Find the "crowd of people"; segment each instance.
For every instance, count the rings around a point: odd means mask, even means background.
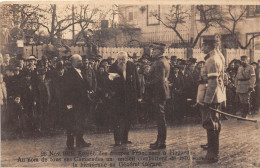
[[[73,66],[73,62],[67,57],[52,56],[48,58],[44,56],[39,60],[33,55],[26,59],[21,56],[11,56],[7,53],[3,53],[0,60],[1,68],[0,80],[1,84],[1,113],[2,133],[3,137],[7,134],[12,134],[22,137],[35,132],[47,133],[59,130],[63,130],[66,126],[66,102],[68,98],[73,99],[80,97],[72,87],[76,84],[71,84],[69,89],[67,85],[72,82],[73,78],[66,74]],[[118,74],[117,69],[114,64],[118,62],[117,57],[109,57],[103,60],[101,56],[90,55],[82,55],[82,63],[78,67],[86,80],[86,101],[87,106],[85,110],[87,117],[81,121],[86,128],[90,123],[100,127],[115,129],[114,121],[123,122],[128,122],[125,120],[115,120],[115,116],[122,115],[121,111],[137,111],[126,118],[139,123],[148,123],[154,120],[153,107],[153,94],[149,84],[153,81],[151,73],[151,67],[154,61],[151,57],[146,57],[128,56],[128,62],[133,63],[128,65],[131,70],[130,75],[126,74],[122,74],[130,83],[128,88],[119,88],[117,82],[114,78],[113,74]],[[166,103],[166,120],[170,123],[183,123],[186,117],[191,117],[200,120],[201,116],[198,109],[190,106],[187,102],[187,98],[196,102],[198,87],[201,83],[201,70],[205,63],[204,61],[198,61],[194,58],[190,58],[186,60],[178,58],[178,56],[165,57],[170,67],[170,71],[166,79],[169,83],[170,93],[169,98]],[[237,76],[239,67],[243,67],[244,60],[235,59],[231,61],[226,69],[224,84],[226,87],[227,101],[222,110],[236,115],[241,104],[238,93],[238,86]],[[251,109],[241,115],[245,118],[247,113],[257,113],[258,109],[257,94],[257,90],[259,93],[259,67],[260,61],[251,63],[256,75],[256,82],[252,81],[250,93],[250,104],[247,103],[243,108],[248,104]],[[114,97],[120,98],[125,96],[125,100],[118,100],[115,102],[130,102],[128,106],[115,109]],[[136,93],[133,95],[117,95],[117,89],[125,89],[129,93]],[[129,131],[130,126],[130,122],[124,128]],[[132,101],[128,97],[136,97]],[[117,138],[117,134],[115,134],[115,139]]]

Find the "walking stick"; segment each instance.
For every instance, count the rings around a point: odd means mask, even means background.
[[[215,109],[211,107],[208,107],[209,109],[217,113],[227,116],[238,119],[243,121],[247,121],[256,123],[255,127],[256,127],[257,130],[258,128],[258,122],[257,120],[249,119],[234,115],[223,112],[219,110]],[[195,107],[198,105],[203,106],[204,108],[204,104],[198,102],[195,104],[190,106]],[[189,102],[193,101],[191,99],[187,99],[188,103]]]

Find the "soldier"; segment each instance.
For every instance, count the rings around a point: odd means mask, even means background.
[[[219,109],[221,104],[226,100],[226,96],[224,86],[223,79],[225,60],[223,56],[219,50],[220,42],[220,38],[217,34],[214,39],[207,43],[203,43],[202,51],[206,54],[208,58],[205,63],[205,72],[204,72],[207,77],[207,81],[208,85],[205,91],[205,95],[203,100],[205,109],[205,116],[203,123],[203,127],[207,130],[208,144],[207,149],[207,153],[206,157],[202,160],[197,162],[201,163],[213,163],[218,161],[219,147],[219,136],[221,125],[219,118],[219,114],[209,109],[209,107],[216,109]]]
[[[249,64],[249,58],[246,56],[241,56],[241,66],[239,66],[235,82],[236,88],[236,93],[238,93],[240,104],[241,102],[242,110],[242,117],[246,117],[248,115],[249,111],[250,103],[249,105],[250,99],[250,93],[254,91],[254,86],[256,81],[255,72],[255,71],[252,65]]]
[[[170,98],[170,92],[168,83],[168,79],[170,71],[170,66],[168,62],[165,57],[161,56],[163,55],[165,49],[165,45],[160,43],[153,43],[153,56],[155,59],[155,61],[151,67],[150,73],[151,75],[151,81],[146,82],[146,86],[147,86],[151,87],[153,100],[153,104],[155,112],[155,116],[157,120],[158,133],[156,142],[152,144],[150,144],[150,148],[153,149],[162,149],[166,148],[166,138],[167,132],[166,128],[165,111],[166,100]]]

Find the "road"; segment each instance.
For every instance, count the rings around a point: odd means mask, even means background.
[[[148,145],[156,140],[156,128],[131,129],[129,137],[133,144],[117,147],[112,146],[113,142],[113,133],[88,134],[83,137],[93,145],[88,148],[76,149],[73,151],[67,151],[65,146],[66,138],[64,134],[54,136],[26,139],[2,140],[1,145],[1,157],[2,167],[79,167],[161,167],[165,168],[182,167],[260,167],[260,129],[255,129],[255,123],[249,122],[238,121],[234,119],[230,119],[222,122],[222,130],[220,134],[220,158],[218,162],[213,164],[199,165],[195,162],[207,154],[199,146],[206,143],[206,131],[202,128],[200,124],[189,124],[174,126],[168,126],[167,147],[165,150],[150,150]],[[259,114],[252,118],[260,120]]]

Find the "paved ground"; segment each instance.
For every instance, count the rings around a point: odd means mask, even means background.
[[[85,135],[84,138],[91,142],[92,146],[88,148],[77,149],[71,153],[66,152],[65,143],[66,139],[66,135],[59,135],[55,136],[30,139],[2,140],[1,156],[2,166],[11,167],[70,167],[74,166],[83,167],[156,167],[170,168],[175,167],[251,167],[260,167],[260,129],[255,129],[255,123],[238,121],[233,119],[230,119],[222,123],[222,131],[220,135],[220,159],[218,163],[207,165],[199,165],[195,162],[207,153],[198,146],[206,143],[206,132],[199,124],[172,126],[168,126],[167,145],[167,149],[163,150],[149,150],[149,144],[153,142],[156,138],[156,128],[130,130],[130,139],[134,144],[120,147],[113,147],[113,134],[109,133]],[[260,120],[259,114],[253,118]],[[46,163],[44,159],[47,159]]]

